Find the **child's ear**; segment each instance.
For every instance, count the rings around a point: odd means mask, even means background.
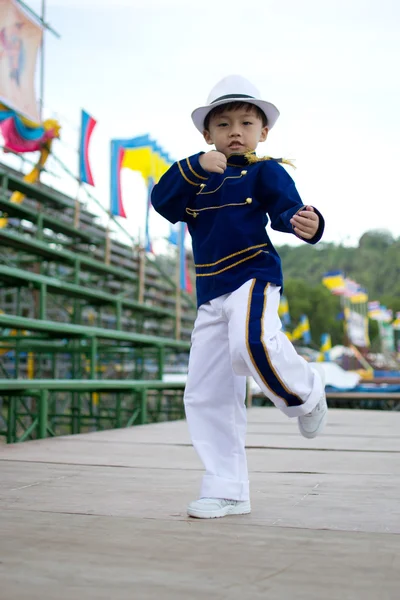
[[[268,131],[268,127],[264,127],[262,130],[260,138],[260,140],[258,141],[262,142],[266,141],[268,135],[269,129]]]
[[[210,134],[208,130],[204,130],[203,132],[203,136],[205,140],[208,145],[212,145],[213,143],[212,139],[211,138]]]

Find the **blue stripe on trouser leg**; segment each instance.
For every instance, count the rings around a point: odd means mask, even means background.
[[[271,361],[268,351],[267,345],[264,339],[264,314],[266,309],[268,284],[254,280],[249,293],[249,307],[246,331],[248,351],[253,364],[266,387],[270,389],[272,393],[281,398],[288,407],[298,406],[304,403],[300,397],[291,393],[284,383],[279,377]]]

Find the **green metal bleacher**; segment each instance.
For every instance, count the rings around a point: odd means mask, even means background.
[[[0,433],[10,442],[97,428],[125,426],[163,418],[181,418],[183,414],[182,398],[183,384],[167,384],[163,379],[166,365],[187,360],[190,333],[195,314],[195,300],[186,294],[182,294],[181,332],[185,339],[173,339],[176,323],[176,283],[152,258],[145,257],[146,273],[141,302],[139,298],[139,255],[135,249],[115,239],[108,240],[108,261],[106,257],[107,233],[97,218],[81,205],[76,219],[76,201],[42,184],[32,185],[22,180],[22,175],[0,164],[0,215],[9,219],[8,227],[0,229],[0,287],[8,304],[0,307],[0,378],[7,373],[7,379],[0,379]],[[98,327],[81,322],[79,315],[86,309],[97,311]],[[10,201],[13,191],[26,195],[25,201],[19,205]],[[22,294],[25,304],[23,317],[17,307],[11,315],[9,306],[19,306]],[[68,379],[58,376],[59,369],[70,369],[72,375]],[[120,371],[116,365],[110,376],[114,360],[121,360]],[[65,311],[58,315],[57,305]],[[16,293],[19,301],[11,301]]]
[[[39,439],[55,436],[55,426],[64,425],[64,433],[72,434],[81,432],[83,428],[91,427],[99,430],[105,422],[109,428],[129,427],[138,424],[142,425],[148,422],[149,401],[157,400],[153,392],[162,392],[164,404],[162,411],[160,402],[157,410],[158,416],[163,412],[165,416],[179,418],[183,417],[182,401],[183,383],[167,383],[161,380],[108,380],[104,381],[80,380],[17,380],[13,381],[0,379],[0,394],[9,399],[4,420],[5,426],[0,431],[0,436],[4,437],[8,443],[18,443],[33,437]],[[50,395],[56,391],[78,396],[78,402],[71,405],[70,412],[60,412]],[[88,393],[92,396],[101,392],[114,395],[113,402],[100,411],[91,401],[82,402],[82,394]],[[29,420],[19,435],[17,429],[18,421]],[[28,404],[27,399],[33,396],[34,401]]]

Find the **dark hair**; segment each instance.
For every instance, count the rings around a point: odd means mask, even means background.
[[[210,122],[212,116],[216,116],[221,114],[226,111],[235,110],[242,110],[244,109],[249,112],[254,111],[261,120],[264,128],[268,125],[268,121],[266,116],[264,112],[257,106],[253,104],[247,102],[237,101],[233,101],[228,103],[217,106],[210,111],[206,117],[204,121],[204,129],[208,131]]]

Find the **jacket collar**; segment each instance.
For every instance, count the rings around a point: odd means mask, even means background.
[[[227,165],[230,166],[239,167],[248,166],[249,162],[246,157],[246,154],[231,154],[227,159]],[[255,155],[255,152],[250,153]]]

